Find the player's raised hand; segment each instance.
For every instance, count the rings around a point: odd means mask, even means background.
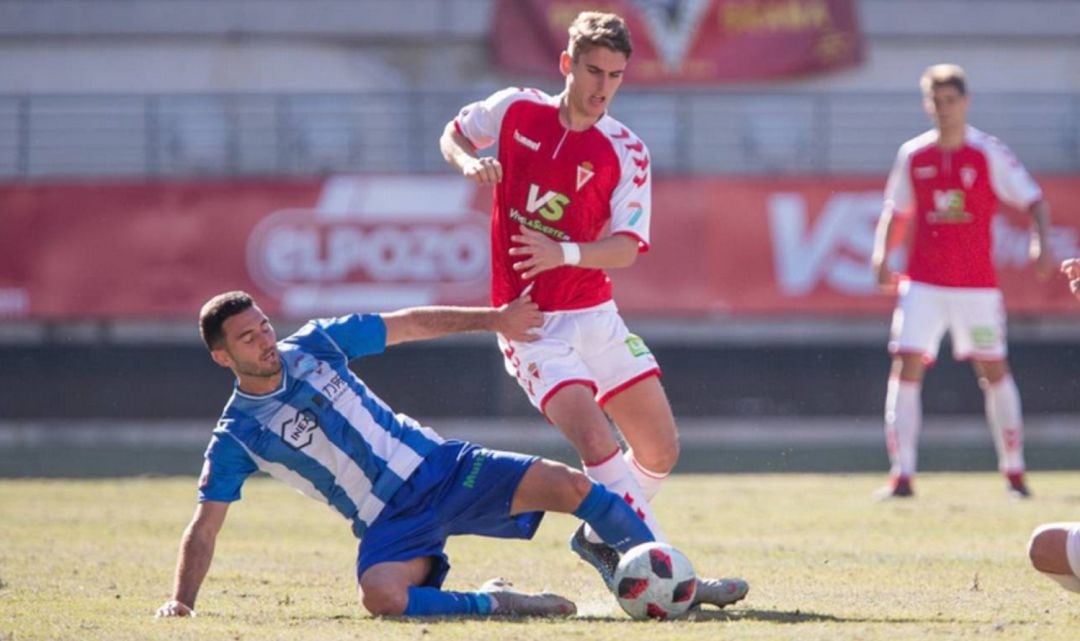
[[[1079,301],[1080,299],[1080,258],[1072,258],[1062,262],[1060,269],[1069,281],[1070,290]]]
[[[559,243],[541,233],[523,226],[519,226],[520,233],[511,237],[511,241],[519,245],[511,248],[508,253],[514,257],[519,257],[523,259],[512,264],[514,270],[520,272],[523,279],[530,280],[545,271],[564,265],[565,261],[563,250]]]
[[[493,185],[501,181],[503,174],[503,170],[501,164],[496,158],[486,156],[473,159],[466,163],[462,169],[462,173],[465,177],[482,185]]]
[[[170,600],[161,606],[156,613],[156,618],[189,617],[193,617],[197,615],[194,610],[185,604],[175,600]]]
[[[541,326],[543,322],[543,317],[537,304],[533,302],[529,293],[531,285],[518,298],[498,308],[498,316],[496,322],[496,331],[508,340],[520,342],[531,342],[537,340],[540,336],[530,331]]]

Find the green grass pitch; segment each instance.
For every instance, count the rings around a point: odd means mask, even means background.
[[[673,477],[656,502],[657,512],[674,544],[689,555],[701,575],[740,575],[752,582],[749,599],[724,611],[711,609],[677,622],[633,622],[623,614],[590,567],[577,561],[565,544],[575,524],[569,516],[549,515],[532,543],[467,537],[451,541],[449,589],[471,589],[492,576],[505,576],[524,590],[552,589],[577,601],[580,615],[567,621],[371,619],[357,604],[353,574],[356,546],[343,519],[271,479],[253,479],[230,512],[193,620],[153,620],[153,612],[169,596],[178,540],[194,506],[194,478],[132,479],[81,481],[0,480],[0,640],[57,639],[99,640],[434,639],[573,639],[611,641],[682,639],[788,639],[811,640],[1007,639],[1074,640],[1080,632],[1080,595],[1066,592],[1028,567],[1025,545],[1033,526],[1045,521],[1080,520],[1080,473],[1033,473],[1033,500],[1018,501],[1007,498],[1002,480],[995,474],[928,474],[918,479],[916,500],[876,504],[869,497],[884,475],[683,475]]]

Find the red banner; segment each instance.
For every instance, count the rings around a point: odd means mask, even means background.
[[[805,178],[676,179],[655,181],[651,252],[625,273],[612,272],[620,309],[646,313],[689,313],[858,315],[888,313],[895,301],[879,293],[869,266],[875,226],[881,210],[883,179]],[[1075,313],[1080,310],[1059,276],[1040,282],[1028,259],[1029,225],[1028,215],[1005,210],[994,220],[994,256],[1009,311],[1020,314]],[[1054,212],[1050,240],[1053,254],[1059,259],[1080,255],[1080,177],[1040,177],[1039,181]]]
[[[826,71],[862,62],[863,43],[858,24],[855,0],[605,0],[600,2],[580,0],[517,0],[496,3],[493,37],[496,63],[507,71],[538,75],[558,75],[558,54],[567,47],[567,27],[581,10],[589,10],[618,13],[626,20],[633,36],[634,58],[626,76],[627,83],[644,85],[717,83],[782,78]]]
[[[246,289],[256,296],[268,313],[295,318],[426,304],[484,304],[487,300],[489,265],[487,219],[491,193],[457,177],[388,177],[342,176],[326,180],[144,183],[132,184],[25,184],[0,186],[0,318],[56,319],[137,317],[191,319],[206,298],[227,289]],[[874,227],[881,205],[882,179],[804,178],[795,179],[658,178],[655,182],[651,248],[631,269],[612,271],[619,308],[635,314],[674,315],[703,313],[844,316],[889,313],[893,299],[878,294],[868,266]],[[1059,276],[1041,283],[1027,260],[1028,222],[1023,214],[1006,212],[995,221],[995,256],[1008,308],[1015,314],[1077,313],[1080,309]],[[1053,208],[1052,249],[1057,259],[1080,255],[1080,177],[1043,177],[1039,179]]]

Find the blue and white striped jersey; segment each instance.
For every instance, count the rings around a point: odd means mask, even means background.
[[[404,414],[396,414],[347,368],[350,359],[383,352],[386,345],[386,325],[379,315],[352,315],[338,318],[314,320],[277,344],[283,365],[282,386],[273,393],[254,397],[235,388],[210,441],[199,486],[199,501],[238,501],[243,480],[259,468],[311,497],[326,503],[351,522],[354,534],[360,539],[391,497],[431,451],[444,441],[439,435]]]

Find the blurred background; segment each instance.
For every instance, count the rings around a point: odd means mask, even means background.
[[[563,88],[556,65],[568,22],[582,9],[614,10],[629,19],[636,53],[611,112],[650,145],[654,179],[653,248],[631,269],[612,274],[620,309],[658,357],[684,439],[683,471],[887,470],[881,418],[889,359],[885,348],[893,300],[877,294],[868,265],[884,181],[900,143],[928,128],[917,83],[927,65],[954,61],[968,71],[972,124],[1002,138],[1043,185],[1053,210],[1051,241],[1057,259],[1080,254],[1080,3],[1065,0],[51,0],[0,0],[0,477],[197,473],[210,431],[230,393],[232,375],[212,364],[198,338],[195,318],[203,300],[223,290],[245,288],[259,300],[283,336],[310,317],[432,303],[483,304],[487,301],[489,195],[449,172],[437,150],[437,137],[462,106],[506,86],[532,86],[555,95]],[[1005,209],[995,222],[995,255],[1010,315],[1010,357],[1024,403],[1031,469],[1073,469],[1078,460],[1080,308],[1060,278],[1040,282],[1027,262],[1027,219]],[[391,405],[450,435],[571,460],[573,454],[506,375],[492,337],[466,335],[359,361],[354,367]],[[994,469],[994,456],[977,386],[968,365],[951,361],[948,343],[924,387],[923,469]]]

